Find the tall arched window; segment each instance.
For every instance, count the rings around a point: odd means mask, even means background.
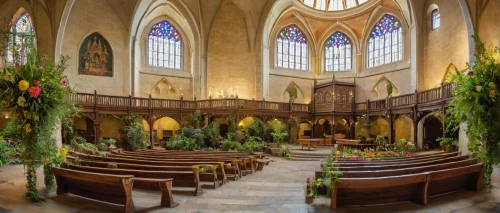
[[[432,28],[433,30],[439,28],[440,26],[440,14],[438,10],[439,9],[436,9],[432,11]]]
[[[15,14],[15,15],[10,25],[10,34],[8,43],[7,58],[7,63],[14,63],[25,64],[27,59],[27,51],[36,44],[34,27],[31,18],[27,12],[22,8]]]
[[[393,16],[389,15],[385,15],[375,26],[372,31],[369,38],[368,43],[368,62],[367,67],[374,67],[402,60],[403,56],[403,41],[402,30],[400,22]]]
[[[334,32],[329,38],[326,42],[325,47],[325,71],[337,71],[350,70],[352,67],[352,52],[351,43],[349,39],[348,39],[346,35],[340,32]]]
[[[182,44],[182,40],[180,34],[173,25],[166,21],[161,21],[153,26],[148,36],[148,53],[147,57],[148,61],[148,65],[173,69],[181,69]]]
[[[277,38],[276,44],[277,56],[277,66],[280,67],[299,70],[308,70],[308,59],[309,61],[307,40],[302,31],[298,27],[294,25],[289,26],[284,28],[279,34]]]

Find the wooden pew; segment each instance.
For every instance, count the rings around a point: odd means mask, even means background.
[[[115,163],[106,162],[88,161],[83,161],[80,163],[84,166],[87,166],[105,168],[109,168],[109,165],[112,164],[116,165],[118,169],[142,170],[149,171],[192,171],[192,166],[159,166],[143,165],[137,164]],[[221,187],[218,180],[216,170],[212,169],[207,172],[199,172],[200,182],[210,182],[214,189]],[[210,168],[214,165],[209,165]]]
[[[455,161],[457,162],[442,163],[433,165],[429,165],[417,167],[403,168],[399,169],[385,170],[377,170],[355,171],[346,171],[342,173],[342,178],[363,178],[376,177],[393,176],[414,174],[434,171],[467,166],[476,164],[478,160],[472,159],[465,159],[467,160]],[[315,178],[321,178],[323,173],[322,171],[315,171]]]
[[[199,176],[199,172],[197,169],[193,169],[191,172],[187,171],[149,171],[141,170],[119,169],[102,168],[96,167],[85,166],[69,165],[70,169],[89,172],[119,175],[132,175],[139,178],[149,178],[160,179],[171,178],[173,179],[172,184],[173,187],[193,187],[195,196],[203,194],[201,187]],[[143,182],[138,182],[133,185],[134,188],[146,190],[155,190],[160,191],[161,187],[157,183],[145,181],[141,181]]]
[[[113,175],[93,173],[78,171],[56,167],[52,167],[52,172],[55,177],[57,184],[57,194],[59,195],[69,193],[84,197],[107,202],[124,205],[124,212],[133,212],[135,209],[132,197],[132,188],[135,181],[150,181],[160,185],[162,191],[161,206],[173,208],[179,204],[174,202],[171,192],[171,187],[172,179],[138,179],[131,175]]]
[[[441,153],[433,154],[420,155],[410,156],[405,156],[389,158],[385,159],[371,160],[370,163],[373,162],[389,162],[393,161],[410,160],[419,159],[430,158],[440,156],[448,157],[452,156],[456,156],[460,153],[456,152],[449,153],[439,152]],[[339,158],[334,160],[336,161],[334,162],[367,162],[369,161],[359,159],[343,158]]]
[[[429,196],[441,195],[463,189],[467,189],[477,191],[484,189],[484,183],[482,177],[484,174],[483,164],[479,163],[467,166],[436,171],[407,175],[366,178],[340,178],[340,182],[334,184],[334,190],[331,197],[330,209],[334,210],[340,205],[370,205],[409,201],[412,201],[423,205],[427,205]]]
[[[188,166],[204,164],[211,165],[217,165],[217,171],[218,179],[221,180],[223,184],[227,182],[228,177],[232,177],[236,181],[241,175],[238,163],[232,163],[233,167],[229,167],[229,168],[225,166],[224,162],[207,161],[189,162],[179,160],[173,161],[158,161],[144,160],[140,160],[125,158],[121,158],[103,157],[91,155],[70,151],[69,154],[76,157],[80,159],[86,159],[94,161],[112,162],[121,163],[140,164],[145,165],[168,166]],[[228,171],[228,173],[225,172]]]
[[[238,164],[239,170],[239,176],[244,176],[253,171],[255,171],[254,165],[251,160],[252,159],[247,158],[237,159],[228,157],[226,158],[214,157],[200,158],[196,158],[188,156],[165,157],[160,157],[138,156],[127,156],[116,154],[110,154],[107,156],[115,158],[123,158],[141,160],[145,160],[152,161],[150,160],[159,161],[179,161],[200,162],[213,161]]]
[[[459,157],[454,157],[441,159],[426,161],[415,163],[402,164],[380,165],[364,165],[360,166],[344,167],[336,167],[341,171],[357,171],[378,170],[386,170],[397,169],[415,167],[429,165],[437,164],[441,163],[458,161],[463,160],[470,158],[470,156],[457,156]]]
[[[430,157],[419,159],[400,160],[383,162],[359,161],[361,162],[335,162],[333,163],[337,166],[347,167],[352,166],[369,166],[386,165],[405,164],[411,163],[415,163],[427,161],[443,159],[450,158],[456,156],[436,156],[434,157]]]

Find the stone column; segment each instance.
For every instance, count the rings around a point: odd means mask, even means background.
[[[459,152],[461,152],[461,155],[468,155],[469,153],[467,146],[469,142],[468,138],[466,134],[467,128],[467,123],[460,123],[459,128],[459,145],[458,143]]]

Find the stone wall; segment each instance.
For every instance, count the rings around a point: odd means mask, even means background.
[[[64,37],[62,43],[62,54],[72,57],[68,62],[68,67],[65,72],[69,79],[71,84],[79,92],[93,93],[95,89],[100,94],[126,96],[130,94],[130,86],[129,81],[130,77],[129,64],[127,23],[123,23],[120,18],[111,6],[105,1],[83,0],[77,0],[74,4],[71,10],[66,27],[64,30]],[[113,68],[113,77],[106,77],[86,75],[78,75],[78,52],[83,40],[89,35],[95,32],[99,32],[110,44],[113,52],[114,59]]]

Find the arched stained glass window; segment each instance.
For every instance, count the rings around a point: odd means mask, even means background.
[[[351,43],[347,36],[340,32],[334,32],[329,38],[326,42],[325,47],[325,71],[337,71],[350,70],[352,67],[352,48]]]
[[[276,45],[277,57],[277,66],[280,67],[299,70],[308,70],[308,59],[309,61],[307,40],[303,32],[295,25],[291,25],[284,28],[279,34],[277,38]]]
[[[345,10],[356,7],[368,1],[369,0],[297,0],[308,6],[318,10],[327,11],[338,11]]]
[[[181,35],[173,25],[166,21],[161,21],[153,26],[148,36],[148,56],[147,54],[148,65],[173,69],[181,69],[182,43]]]
[[[372,31],[369,38],[368,43],[368,56],[367,67],[374,67],[402,60],[403,56],[403,41],[402,30],[400,22],[394,17],[390,15],[385,15],[375,26]]]
[[[32,47],[36,44],[34,27],[30,16],[25,10],[21,8],[16,14],[13,19],[10,25],[10,34],[8,43],[7,60],[8,63],[14,63],[25,64],[27,59],[27,51],[31,48],[27,48],[31,45]]]
[[[439,28],[440,26],[440,14],[438,10],[439,9],[436,9],[432,11],[432,28],[433,30]]]

